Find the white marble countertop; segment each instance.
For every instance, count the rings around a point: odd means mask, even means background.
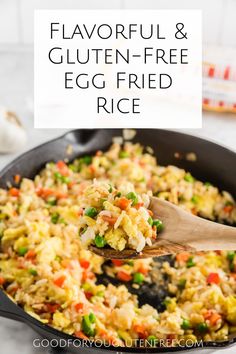
[[[3,105],[19,114],[24,124],[28,134],[28,143],[24,150],[27,150],[35,146],[62,134],[64,130],[39,130],[33,129],[33,54],[31,49],[11,51],[5,51],[0,49],[0,105]],[[1,352],[8,354],[16,354],[20,352],[24,354],[45,353],[45,349],[34,349],[32,343],[37,336],[34,332],[25,325],[11,320],[0,318],[0,332]],[[203,129],[199,130],[187,130],[184,132],[204,137],[224,145],[235,151],[236,151],[236,115],[219,115],[210,113],[203,116]],[[0,170],[14,158],[23,152],[21,150],[18,154],[6,155],[0,155]],[[216,352],[220,354],[224,353],[231,354],[235,353],[235,346],[226,349],[218,350],[205,350],[200,353],[212,353]]]

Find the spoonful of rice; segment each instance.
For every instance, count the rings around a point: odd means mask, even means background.
[[[79,233],[83,246],[87,247],[95,253],[106,258],[116,259],[144,258],[188,251],[219,250],[236,250],[236,228],[209,221],[193,215],[187,212],[175,205],[163,200],[144,193],[140,195],[135,192],[130,185],[124,183],[117,188],[106,182],[94,180],[93,183],[88,185],[85,189],[81,199],[82,208],[79,221]]]
[[[134,240],[138,237],[135,233],[135,226],[141,227],[143,222],[142,217],[146,218],[143,209],[137,209],[141,215],[135,215],[130,208],[129,213],[129,218],[134,217],[134,226],[126,220],[129,225],[127,226],[123,219],[118,228],[111,228],[107,244],[106,237],[106,232],[104,237],[97,235],[95,236],[95,242],[89,245],[89,249],[98,255],[111,259],[126,259],[155,257],[169,254],[173,254],[188,251],[231,250],[236,250],[236,227],[232,227],[210,221],[191,214],[185,211],[179,207],[169,202],[155,197],[151,197],[148,209],[151,215],[148,220],[151,230],[156,232],[156,237],[148,237],[148,242],[144,243],[142,249],[138,249],[132,246],[132,242],[128,243],[123,247],[112,247],[110,240],[114,235],[114,245],[117,246],[122,241],[122,237],[127,240],[127,234],[133,236]],[[96,244],[96,236],[101,237],[97,241],[105,240],[101,248],[101,243]],[[132,208],[135,206],[132,201],[129,207]],[[145,230],[147,236],[150,230]],[[119,235],[116,230],[120,228]]]

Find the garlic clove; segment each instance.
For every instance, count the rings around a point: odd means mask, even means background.
[[[0,153],[11,153],[18,152],[25,146],[27,139],[26,132],[21,123],[19,119],[15,113],[9,111],[2,107],[0,107]]]

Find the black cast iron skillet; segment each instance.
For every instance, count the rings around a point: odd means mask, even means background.
[[[159,163],[163,165],[172,164],[183,168],[189,171],[197,178],[203,181],[208,181],[217,186],[222,190],[228,190],[236,198],[236,154],[228,149],[211,142],[185,134],[165,130],[139,129],[133,141],[152,147]],[[14,185],[13,175],[19,174],[25,177],[32,178],[37,174],[48,161],[55,161],[60,159],[67,158],[71,160],[80,155],[93,153],[97,150],[103,150],[108,148],[112,141],[113,137],[122,135],[122,130],[114,129],[106,129],[102,130],[76,130],[68,133],[59,138],[44,144],[24,154],[8,165],[0,174],[0,187],[5,188],[8,181]],[[75,338],[62,332],[56,330],[38,321],[29,315],[22,309],[8,298],[4,292],[0,290],[0,315],[9,318],[21,321],[26,323],[44,338],[61,340],[66,340],[70,344]],[[186,347],[136,348],[94,347],[90,348],[85,346],[81,349],[77,340],[75,345],[69,346],[71,352],[90,351],[100,350],[129,352],[130,353],[136,352],[141,353],[146,352],[151,353],[187,350],[192,348]],[[230,335],[228,340],[213,342],[204,342],[202,347],[211,347],[218,348],[228,346],[236,342],[236,333]],[[184,158],[176,159],[176,151],[182,156],[189,152],[194,152],[197,156],[197,161],[193,162],[189,161]],[[149,290],[141,294],[137,293],[142,303],[151,299],[147,294]],[[67,148],[69,144],[73,146],[73,153],[67,156]],[[157,296],[156,307],[158,308],[161,298]],[[154,297],[151,301],[155,301]]]

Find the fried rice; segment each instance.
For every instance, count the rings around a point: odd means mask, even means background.
[[[134,288],[151,281],[150,276],[153,266],[153,259],[128,261],[113,260],[106,271],[110,276],[118,279],[122,284],[118,286],[97,284],[96,276],[104,271],[104,259],[91,253],[85,246],[90,242],[94,242],[96,235],[100,236],[99,242],[121,250],[128,246],[136,249],[151,241],[156,231],[149,219],[148,209],[149,197],[154,195],[167,200],[194,214],[213,220],[234,224],[236,220],[236,210],[234,198],[227,192],[220,191],[209,183],[198,181],[188,172],[175,166],[160,166],[153,155],[138,144],[127,143],[123,145],[113,144],[107,152],[97,151],[94,156],[84,156],[68,164],[63,161],[49,163],[33,180],[17,177],[18,188],[0,189],[0,230],[1,242],[0,265],[0,285],[9,296],[28,313],[40,321],[66,333],[82,338],[97,339],[123,346],[130,340],[145,339],[157,346],[160,340],[225,340],[231,332],[236,332],[236,252],[204,252],[195,254],[183,253],[176,255],[174,267],[168,262],[163,263],[160,273],[168,277],[168,295],[164,301],[165,311],[159,312],[148,304],[139,307],[138,298],[127,290],[126,284],[133,284]],[[129,200],[129,209],[124,211],[119,205],[121,198]],[[141,233],[141,240],[134,242],[138,229]],[[88,208],[97,209],[89,217]]]

